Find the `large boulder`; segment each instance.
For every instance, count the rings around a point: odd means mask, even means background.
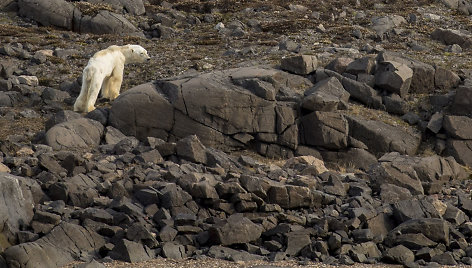
[[[51,128],[46,133],[46,143],[54,149],[57,150],[68,150],[85,149],[99,145],[104,132],[104,126],[97,121],[85,118],[80,118],[58,124]]]
[[[448,115],[444,117],[443,122],[443,126],[445,130],[449,136],[455,139],[468,140],[472,140],[472,118],[465,116],[452,116]]]
[[[296,115],[292,106],[294,99],[299,99],[304,89],[313,84],[306,79],[270,68],[256,67],[245,67],[194,75],[189,77],[181,78],[174,78],[141,85],[127,91],[119,96],[114,102],[110,112],[110,124],[121,131],[126,135],[131,135],[143,140],[151,136],[166,140],[185,137],[189,135],[195,134],[205,146],[226,150],[225,149],[241,147],[250,140],[254,139],[254,133],[265,133],[264,137],[275,137],[271,142],[290,147],[297,147],[298,131],[295,122]],[[266,94],[258,94],[254,88],[262,86],[267,89],[269,85],[277,92],[276,100],[265,98]],[[292,101],[278,101],[287,98]],[[296,88],[301,90],[295,91],[289,88]]]
[[[451,105],[451,109],[453,113],[457,115],[461,115],[472,116],[472,87],[467,86],[463,85],[465,86],[459,86],[456,91],[453,102]]]
[[[250,220],[241,214],[234,214],[227,219],[226,222],[219,226],[214,226],[209,229],[211,239],[214,244],[227,245],[239,244],[246,243],[257,240],[261,235],[262,231],[262,227],[254,223]]]
[[[458,163],[472,167],[472,140],[462,140],[448,139],[447,144],[447,153],[452,156],[456,159]]]
[[[424,194],[423,183],[430,183],[440,181],[444,182],[446,181],[466,178],[466,174],[462,167],[451,157],[445,158],[436,155],[427,157],[418,157],[403,155],[395,152],[387,154],[380,158],[378,164],[372,166],[368,172],[371,181],[372,181],[374,188],[379,189],[385,183],[391,184],[408,189],[413,195]]]
[[[330,77],[315,84],[315,86],[305,92],[305,96],[302,102],[302,108],[311,111],[333,111],[337,110],[341,108],[347,107],[347,103],[349,99],[350,95],[336,77]]]
[[[24,243],[13,246],[5,250],[4,255],[7,262],[10,267],[32,268],[42,268],[61,267],[69,263],[82,257],[92,256],[92,254],[105,244],[105,240],[100,236],[92,231],[75,224],[63,222],[45,236],[33,242]]]
[[[432,38],[441,42],[447,45],[457,44],[461,46],[463,48],[467,48],[471,47],[472,43],[472,36],[468,32],[457,30],[445,29],[439,28],[435,30],[434,30],[432,34],[431,35]]]
[[[15,176],[7,173],[0,172],[0,189],[2,189],[2,195],[0,195],[0,251],[17,242],[17,237],[16,232],[20,231],[21,228],[29,224],[33,217],[34,200],[31,186],[37,185],[36,189],[40,189],[38,184],[32,179]]]
[[[34,20],[38,22],[44,26],[54,26],[62,28],[69,30],[72,30],[74,26],[74,21],[79,19],[81,16],[81,12],[71,3],[67,2],[63,0],[18,0],[19,11],[19,15],[27,17]]]
[[[388,51],[384,51],[378,54],[377,60],[380,63],[387,61],[394,61],[400,63],[405,64],[412,69],[413,73],[410,86],[410,93],[426,93],[433,92],[435,88],[435,69],[433,66],[419,61],[404,57],[397,53]]]
[[[131,14],[134,15],[143,15],[145,12],[145,7],[142,0],[87,0],[87,2],[97,4],[101,4],[105,3],[108,4],[117,9],[125,10],[126,12]]]
[[[122,15],[105,10],[101,10],[100,12],[93,17],[86,15],[81,18],[79,26],[74,26],[73,30],[82,33],[105,34],[135,35],[139,35],[142,36],[142,33],[140,34],[137,28]]]
[[[332,112],[314,112],[301,118],[302,138],[302,142],[308,145],[319,146],[329,149],[341,149],[347,147],[348,135],[349,132],[348,123],[344,116],[340,114]]]
[[[19,15],[27,17],[38,22],[44,26],[54,26],[82,33],[107,34],[129,34],[134,35],[139,34],[139,30],[122,15],[105,10],[102,10],[92,16],[83,14],[75,5],[64,0],[18,0]],[[135,12],[142,13],[137,4],[130,3],[129,8],[136,7]],[[117,0],[114,2],[132,2],[124,0]]]
[[[405,97],[408,93],[413,75],[413,71],[407,65],[393,61],[385,61],[380,63],[375,75],[375,84],[379,87],[393,93],[400,95],[401,97]]]
[[[380,121],[362,119],[354,116],[346,116],[349,123],[349,136],[350,136],[364,143],[368,147],[368,151],[378,156],[388,152],[398,152],[403,154],[414,155],[419,147],[421,140],[421,135],[409,127],[403,127],[393,126]]]

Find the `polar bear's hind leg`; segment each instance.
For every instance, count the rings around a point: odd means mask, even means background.
[[[89,75],[86,69],[83,74],[82,80],[82,84],[80,93],[74,105],[74,111],[79,112],[84,112],[86,107],[85,105],[87,101],[88,92],[90,88],[91,80],[92,77]]]
[[[95,108],[95,103],[97,99],[102,85],[103,79],[102,77],[98,77],[94,76],[91,80],[89,88],[87,92],[87,97],[86,108],[85,112],[89,112],[94,110]]]

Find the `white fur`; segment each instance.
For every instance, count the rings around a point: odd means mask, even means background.
[[[146,50],[142,47],[138,45],[131,45],[119,46],[113,45],[94,54],[83,71],[81,91],[74,105],[74,111],[81,112],[89,112],[95,109],[94,106],[101,88],[101,93],[102,97],[112,100],[118,97],[123,78],[124,65],[130,63],[141,63],[150,59]]]

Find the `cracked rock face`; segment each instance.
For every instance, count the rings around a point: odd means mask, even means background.
[[[102,124],[94,120],[84,118],[80,118],[55,125],[55,126],[48,130],[46,134],[46,143],[56,150],[75,149],[94,147],[98,145],[104,132],[104,128]]]
[[[31,190],[27,186],[27,181],[31,179],[16,176],[6,173],[0,172],[0,187],[1,191],[0,198],[0,238],[2,238],[2,242],[0,242],[0,248],[8,246],[17,242],[16,234],[22,225],[27,224],[33,219],[33,210],[34,202]]]
[[[290,107],[290,102],[275,100],[271,97],[266,99],[267,95],[256,93],[271,88],[276,92],[275,99],[285,98],[286,91],[294,97],[302,95],[285,87],[291,75],[272,69],[253,67],[233,69],[171,80],[165,80],[138,86],[122,94],[113,104],[110,114],[110,124],[127,135],[133,135],[142,140],[151,135],[165,140],[185,137],[192,134],[196,134],[204,145],[220,148],[242,147],[244,142],[254,139],[254,133],[261,133],[272,134],[277,141],[277,133],[281,133],[280,138],[280,143],[292,147],[296,144],[297,135],[290,135],[290,131],[285,131],[295,124],[293,111]],[[298,87],[305,87],[312,84],[306,80],[301,79]],[[261,140],[266,141],[269,136],[265,135]]]

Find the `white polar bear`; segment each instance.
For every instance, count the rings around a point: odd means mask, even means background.
[[[83,72],[82,79],[82,84],[81,91],[74,105],[74,111],[81,112],[89,112],[95,109],[95,103],[101,88],[102,97],[112,100],[118,97],[123,78],[124,65],[130,63],[141,63],[150,60],[148,53],[144,48],[138,45],[130,45],[120,46],[112,45],[106,49],[96,52],[89,61]]]

